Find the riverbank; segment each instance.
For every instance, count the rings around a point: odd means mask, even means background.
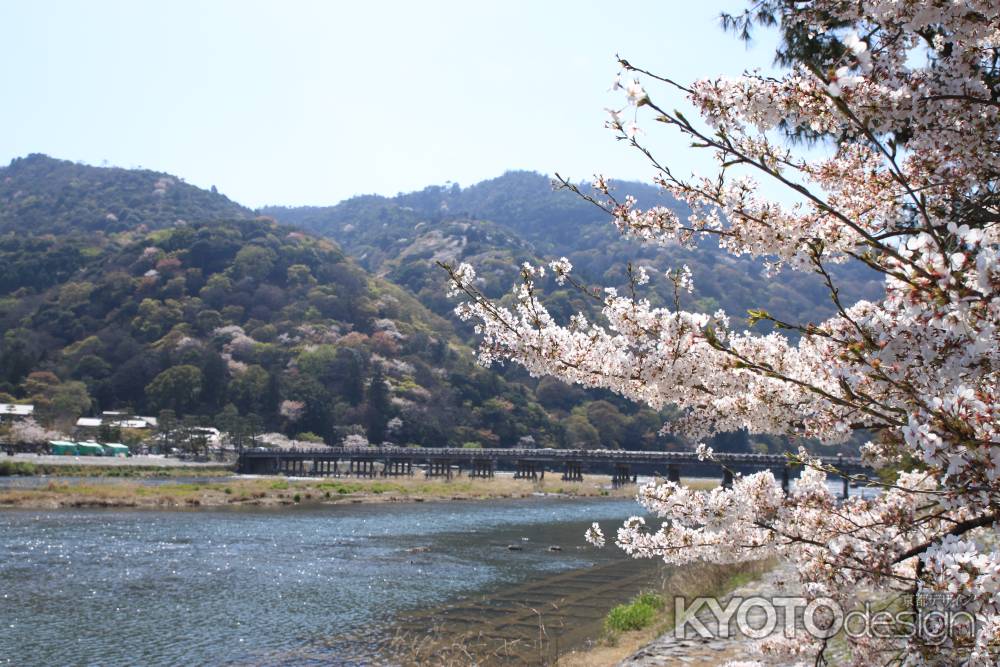
[[[674,616],[674,599],[680,595],[689,601],[699,597],[725,598],[738,593],[773,588],[773,573],[780,568],[775,561],[758,561],[729,565],[717,565],[709,563],[693,564],[675,569],[666,577],[656,592],[663,604],[644,628],[620,632],[606,625],[603,634],[590,642],[589,646],[563,655],[556,663],[557,667],[610,667],[614,666],[647,667],[677,663],[705,667],[741,657],[742,640],[710,643],[673,640],[673,630],[678,620]]]
[[[188,461],[161,456],[145,455],[126,457],[100,457],[17,454],[0,457],[0,477],[13,476],[119,477],[145,478],[156,477],[209,477],[233,475],[232,466],[221,462]]]
[[[492,479],[457,478],[449,480],[419,478],[375,479],[300,479],[276,477],[241,477],[215,481],[183,482],[148,485],[125,479],[115,483],[88,483],[84,480],[62,481],[57,479],[38,487],[0,489],[0,508],[29,508],[44,509],[98,507],[119,508],[175,508],[306,505],[310,504],[412,502],[451,500],[482,500],[529,497],[540,494],[564,497],[609,497],[632,498],[635,493],[635,486],[610,489],[609,477],[595,476],[583,482],[563,482],[557,478],[537,481],[516,480],[508,476],[499,476]],[[693,484],[708,485],[712,483],[699,480]]]
[[[674,664],[696,665],[702,667],[718,664],[717,657],[737,658],[744,642],[677,642],[668,645],[675,626],[673,598],[724,597],[752,586],[760,587],[773,575],[774,562],[756,562],[726,565],[698,563],[672,568],[659,562],[641,559],[620,561],[598,567],[563,572],[478,600],[467,600],[442,608],[422,612],[421,619],[434,618],[434,628],[424,632],[404,631],[412,627],[427,627],[427,621],[407,619],[386,652],[392,662],[404,665],[435,665],[439,667],[460,667],[471,664],[489,667],[516,664],[534,667],[650,667]],[[641,629],[622,630],[622,626],[636,625],[637,616],[628,611],[647,599],[656,603],[642,619]]]

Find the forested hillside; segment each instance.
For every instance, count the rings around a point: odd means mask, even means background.
[[[43,288],[34,287],[31,272],[8,276],[8,294],[0,299],[0,327],[3,331],[0,371],[0,402],[24,398],[37,404],[42,418],[65,422],[98,409],[124,409],[153,416],[166,409],[178,417],[196,415],[207,423],[239,416],[261,421],[261,428],[333,442],[358,431],[374,440],[431,445],[476,443],[511,445],[528,434],[556,443],[559,434],[529,391],[473,364],[469,350],[456,344],[447,322],[427,312],[413,297],[357,267],[330,241],[314,238],[265,219],[189,224],[147,233],[132,232],[33,239],[29,247],[16,235],[0,236],[0,261],[39,255],[80,257],[77,270]]]
[[[691,445],[658,433],[670,411],[658,414],[608,394],[567,386],[550,378],[529,378],[517,367],[483,369],[474,364],[470,332],[453,318],[438,261],[471,261],[480,270],[486,291],[497,296],[511,287],[521,261],[540,261],[563,248],[583,275],[595,281],[620,280],[630,259],[661,268],[690,263],[700,286],[688,307],[742,309],[756,305],[817,320],[830,310],[808,276],[793,274],[776,287],[764,282],[754,262],[730,259],[716,250],[646,249],[621,239],[600,212],[572,195],[553,192],[544,176],[516,172],[466,189],[433,187],[396,198],[360,197],[329,208],[266,209],[264,218],[214,192],[201,190],[164,173],[89,167],[32,154],[0,170],[0,402],[34,402],[41,421],[66,427],[78,417],[113,409],[222,426],[235,423],[333,444],[358,433],[376,442],[423,445],[679,448]],[[561,317],[591,307],[579,294],[553,288],[548,305]],[[716,448],[742,450],[752,445],[745,433],[720,437]],[[852,295],[874,291],[864,276],[848,276],[845,291]],[[754,438],[757,447],[784,448],[787,443]],[[637,185],[640,196],[652,200],[656,190]],[[666,299],[661,280],[651,298]]]
[[[467,261],[475,265],[487,295],[495,296],[511,287],[520,261],[568,256],[578,276],[593,284],[625,286],[628,262],[661,271],[687,264],[694,274],[695,291],[682,307],[710,312],[720,308],[739,319],[751,308],[762,308],[788,321],[819,322],[835,312],[827,292],[817,275],[786,271],[773,280],[764,276],[764,265],[749,258],[737,258],[719,250],[712,241],[704,241],[696,248],[644,246],[621,237],[604,212],[569,191],[554,191],[548,178],[532,172],[510,172],[500,177],[468,187],[434,187],[390,198],[368,196],[355,198],[332,207],[267,208],[267,214],[336,240],[370,270],[382,273],[414,291],[425,304],[444,315],[451,305],[442,298],[445,277],[433,267],[434,260]],[[845,302],[852,303],[861,298],[878,298],[882,285],[865,269],[853,266],[834,268]],[[667,204],[683,215],[687,210],[676,201],[668,200],[654,187],[638,183],[620,183],[617,191],[636,195],[640,205]],[[575,293],[552,286],[546,301],[555,314],[567,316],[589,306]],[[654,273],[647,295],[653,303],[672,304],[672,285]]]
[[[185,183],[177,176],[146,170],[132,170],[112,167],[98,168],[36,154],[12,160],[9,166],[0,169],[0,231],[16,230],[33,233],[67,233],[98,230],[109,231],[134,230],[139,227],[153,229],[172,225],[180,221],[252,218],[254,213],[214,191],[210,192]]]

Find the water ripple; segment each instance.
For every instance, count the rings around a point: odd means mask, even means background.
[[[0,664],[161,665],[192,664],[371,664],[384,638],[380,635],[399,613],[500,587],[544,573],[591,564],[615,556],[582,547],[554,555],[544,550],[549,544],[580,545],[583,528],[592,519],[618,520],[636,511],[634,503],[616,500],[572,501],[535,499],[497,503],[430,503],[402,506],[352,505],[308,509],[177,512],[97,510],[0,512]],[[504,545],[517,541],[526,547],[513,555]]]

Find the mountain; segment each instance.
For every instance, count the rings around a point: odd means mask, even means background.
[[[461,444],[468,441],[512,445],[527,434],[553,443],[560,432],[529,390],[474,365],[471,351],[456,340],[448,322],[430,313],[405,291],[367,273],[342,253],[336,245],[264,219],[190,223],[156,231],[32,237],[27,243],[21,234],[0,235],[0,260],[28,262],[36,255],[79,257],[78,269],[36,288],[30,275],[14,280],[0,300],[0,403],[26,399],[36,404],[43,418],[69,423],[80,413],[111,409],[154,415],[163,410],[205,421],[222,420],[227,414],[260,420],[263,429],[333,441],[360,430],[373,439],[425,445]]]
[[[642,247],[620,237],[601,212],[566,192],[553,192],[545,176],[518,171],[469,187],[434,187],[394,197],[364,196],[330,207],[247,209],[218,193],[189,186],[177,177],[149,171],[91,167],[31,154],[0,171],[0,402],[34,402],[43,421],[68,423],[80,415],[116,409],[226,424],[238,419],[262,429],[334,443],[355,432],[401,444],[507,446],[528,443],[560,447],[685,448],[689,443],[657,433],[672,411],[653,412],[605,392],[566,386],[551,378],[533,379],[515,365],[485,370],[475,365],[471,331],[452,316],[453,303],[445,299],[445,274],[434,261],[468,261],[476,265],[488,294],[501,297],[515,280],[518,264],[566,254],[584,278],[599,284],[622,284],[627,261],[663,268],[690,263],[699,287],[686,307],[735,312],[754,306],[812,321],[829,315],[825,294],[810,275],[786,273],[774,285],[762,277],[759,263],[726,255],[708,243],[696,249]],[[784,449],[787,441],[729,433],[713,443],[718,450]],[[548,306],[560,317],[593,307],[580,294],[548,285]],[[846,295],[878,294],[879,284],[849,267],[841,275]],[[622,184],[646,205],[660,196],[653,187]],[[650,300],[667,303],[671,297],[662,279],[654,283]]]
[[[177,178],[152,172],[90,167],[36,155],[15,161],[0,172],[4,187],[0,229],[0,402],[32,402],[43,421],[67,427],[80,415],[119,410],[225,425],[239,420],[258,429],[334,443],[355,432],[401,444],[510,446],[531,441],[543,446],[656,446],[663,416],[620,401],[613,405],[551,380],[538,382],[511,368],[499,373],[476,366],[471,348],[454,332],[453,321],[433,314],[408,291],[365,270],[333,242],[257,215],[220,195],[189,186]],[[156,191],[167,180],[167,194]]]
[[[51,158],[40,154],[31,154],[26,157],[14,159],[9,166],[0,169],[0,230],[39,233],[65,233],[101,230],[107,232],[159,228],[173,225],[178,221],[200,221],[218,219],[250,219],[255,215],[252,211],[213,191],[209,192],[185,183],[177,177],[159,172],[108,167],[99,168]]]
[[[676,245],[642,245],[623,237],[599,208],[568,191],[555,191],[546,177],[532,172],[509,172],[500,177],[467,187],[434,187],[393,197],[363,196],[329,207],[265,208],[264,213],[337,241],[364,266],[405,286],[437,313],[445,315],[453,305],[442,298],[446,279],[434,260],[469,261],[484,280],[484,292],[499,297],[516,279],[516,267],[523,261],[538,261],[566,256],[573,264],[577,275],[591,285],[626,287],[628,263],[663,270],[688,265],[694,274],[695,292],[680,306],[710,313],[721,307],[738,321],[750,308],[762,308],[783,319],[802,322],[820,322],[836,312],[818,275],[785,271],[773,279],[765,276],[763,262],[746,257],[733,257],[708,239],[692,250]],[[832,268],[846,302],[879,298],[883,288],[877,276],[863,266],[847,265]],[[626,182],[617,184],[617,192],[633,194],[642,206],[666,205],[686,217],[687,207],[646,184]],[[555,314],[563,317],[591,307],[579,294],[550,285],[546,303]],[[654,278],[645,294],[656,305],[673,305],[672,283],[653,273]]]

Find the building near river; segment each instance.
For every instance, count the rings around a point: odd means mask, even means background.
[[[105,456],[105,450],[103,446],[95,442],[78,442],[76,444],[77,454],[81,456]]]
[[[104,443],[102,446],[106,456],[117,457],[126,457],[131,456],[130,448],[125,445],[118,443]]]
[[[49,443],[51,454],[58,456],[76,456],[78,452],[77,447],[75,442],[65,441],[50,441]]]
[[[13,422],[18,420],[30,418],[34,415],[35,406],[30,404],[14,404],[0,403],[0,424]]]
[[[49,447],[52,455],[61,456],[95,456],[124,457],[131,456],[129,448],[123,444],[117,443],[100,444],[93,441],[83,442],[59,441],[49,441]]]
[[[158,422],[156,417],[132,415],[128,413],[116,411],[105,411],[98,417],[80,417],[75,424],[77,432],[82,435],[98,432],[102,427],[118,429],[151,430],[157,427]]]

